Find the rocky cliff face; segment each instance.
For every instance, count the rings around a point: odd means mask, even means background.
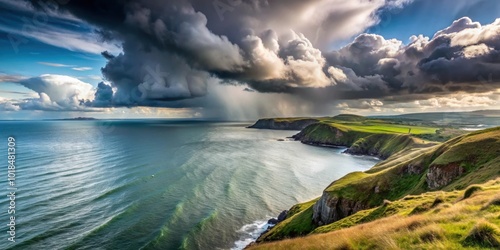
[[[288,120],[265,119],[261,119],[251,126],[247,128],[263,129],[286,130],[301,130],[310,125],[318,122],[318,120],[314,119],[308,119]]]
[[[431,166],[426,176],[426,182],[430,190],[434,190],[446,186],[465,173],[465,169],[456,163],[454,164],[450,164],[442,166],[436,165],[438,166]]]
[[[368,209],[379,204],[378,203],[370,204],[369,200],[373,201],[374,199],[382,202],[375,197],[383,196],[388,193],[401,191],[401,195],[396,198],[400,198],[405,194],[405,190],[392,190],[391,186],[386,183],[382,180],[374,178],[373,183],[369,184],[362,182],[353,185],[357,186],[356,190],[362,185],[364,191],[363,198],[359,197],[353,197],[347,198],[327,191],[323,192],[322,196],[313,206],[313,222],[318,226],[329,224],[349,216],[359,211]],[[436,165],[426,166],[421,164],[419,159],[401,165],[393,170],[395,174],[392,179],[406,179],[414,177],[417,183],[421,178],[425,178],[425,185],[419,190],[437,190],[446,187],[467,173],[465,169],[457,163],[445,165]],[[412,192],[406,189],[406,192]],[[413,186],[409,185],[410,189]]]
[[[320,200],[316,202],[313,206],[313,220],[316,225],[320,226],[328,224],[346,217],[351,215],[361,210],[368,209],[369,207],[361,202],[347,199],[341,197],[333,196],[326,192],[324,192]]]
[[[442,190],[446,191],[464,188],[472,184],[483,183],[500,175],[500,127],[480,131],[457,137],[442,144],[437,145],[425,143],[421,145],[407,135],[378,135],[368,138],[359,132],[345,131],[320,122],[309,126],[294,137],[305,143],[310,143],[351,146],[352,153],[367,154],[374,154],[391,152],[395,154],[366,172],[353,172],[331,183],[317,201],[313,201],[302,213],[284,220],[285,226],[272,228],[269,235],[279,235],[271,240],[282,239],[295,236],[289,232],[301,231],[300,235],[305,235],[316,227],[338,221],[359,211],[382,205],[385,199],[393,201],[404,197],[410,194],[419,194],[433,190]],[[313,224],[312,229],[303,226]],[[264,237],[263,241],[270,240]]]

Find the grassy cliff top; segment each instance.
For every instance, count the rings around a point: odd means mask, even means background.
[[[429,192],[419,195],[409,195],[393,202],[388,201],[376,208],[364,210],[336,222],[317,228],[309,235],[305,237],[255,245],[248,249],[500,249],[500,178],[480,185],[474,185],[462,191],[436,192]]]
[[[362,116],[347,114],[342,114],[332,117],[318,117],[312,118],[302,117],[280,118],[267,118],[262,120],[272,120],[276,122],[291,122],[305,120],[316,120],[319,122],[324,123],[342,130],[346,131],[348,130],[369,133],[398,133],[409,134],[407,133],[416,134],[433,134],[440,128],[429,126],[405,125],[392,122],[388,120],[384,120],[368,118]]]
[[[362,173],[357,172],[349,174],[331,184],[325,191],[349,198],[362,199],[371,204],[375,204],[385,199],[396,199],[403,195],[410,193],[419,193],[427,190],[427,185],[425,181],[427,171],[430,166],[442,167],[444,170],[450,166],[457,166],[462,167],[464,172],[460,179],[451,184],[447,189],[462,188],[473,183],[480,183],[500,174],[499,164],[500,160],[500,127],[472,133],[452,139],[442,144],[426,148],[411,147],[393,155],[388,159],[376,165],[371,169]],[[380,191],[376,194],[367,191],[372,189],[377,186]],[[407,174],[411,165],[414,169],[415,174]]]
[[[387,118],[385,119],[372,118],[349,114],[342,114],[332,117],[300,117],[278,118],[269,118],[261,119],[254,125],[250,128],[285,129],[293,124],[298,125],[304,124],[297,130],[301,130],[312,124],[316,126],[326,125],[344,132],[359,133],[361,135],[355,135],[356,138],[369,134],[409,134],[422,139],[430,141],[445,141],[452,138],[466,133],[466,131],[448,126],[437,125],[429,122],[414,121],[410,122]],[[315,134],[311,136],[318,138]],[[328,142],[328,139],[322,141]]]
[[[292,117],[272,118],[265,118],[261,120],[273,120],[277,122],[290,122],[294,121],[312,119],[320,121],[363,121],[368,119],[368,118],[361,116],[349,114],[342,114],[332,117]]]
[[[268,120],[274,120],[276,122],[291,122],[305,120],[320,120],[316,118],[300,117],[292,117],[290,118],[265,118]]]
[[[409,195],[419,195],[437,189],[448,191],[463,189],[472,184],[480,184],[500,176],[500,127],[472,133],[455,138],[444,143],[428,147],[418,147],[410,140],[407,148],[394,154],[386,160],[379,163],[369,170],[364,172],[353,172],[333,182],[326,188],[324,193],[331,197],[340,197],[346,201],[358,202],[366,207],[376,207],[388,200],[394,201]],[[307,235],[316,229],[311,217],[313,210],[313,202],[300,204],[300,209],[261,238],[266,241],[278,240],[291,237]],[[383,152],[384,147],[392,147],[408,141],[407,135],[387,134],[374,134],[375,139],[382,135],[384,142],[380,146]],[[353,218],[362,211],[348,217]],[[331,225],[332,229],[337,227]],[[392,143],[393,139],[397,143]]]
[[[362,122],[356,121],[349,122],[343,121],[337,121],[323,120],[322,122],[340,129],[346,131],[354,131],[374,134],[379,133],[386,133],[409,134],[434,134],[440,128],[434,127],[418,126],[412,125],[408,125],[394,124],[382,121],[372,120],[360,121]]]

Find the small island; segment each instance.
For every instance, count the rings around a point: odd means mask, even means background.
[[[77,117],[73,118],[69,118],[53,119],[48,119],[46,120],[53,121],[85,121],[98,120],[97,118],[89,117]]]

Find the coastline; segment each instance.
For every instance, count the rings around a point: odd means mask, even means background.
[[[415,146],[426,147],[431,146],[424,143],[418,142],[413,138],[411,134],[398,134],[370,132],[354,130],[346,130],[344,126],[338,126],[318,121],[303,126],[299,132],[289,137],[295,141],[299,141],[303,144],[310,146],[337,149],[342,149],[337,153],[349,155],[351,157],[372,157],[378,161],[382,161],[388,158],[392,155],[406,148],[410,148]],[[246,128],[254,128],[258,125],[259,129],[284,130],[291,130],[289,126],[296,128],[297,124],[297,120],[290,121],[290,119],[278,120],[280,119],[266,119],[257,121],[254,125]],[[251,241],[245,248],[249,247],[257,242],[261,239],[265,240],[263,236],[288,217],[278,218],[284,213],[282,212],[278,216],[272,219],[276,224],[266,227],[255,240]],[[370,169],[377,165],[379,163],[374,163]],[[349,120],[354,117],[346,116]],[[323,194],[318,196],[323,199]],[[345,176],[355,173],[351,172]],[[360,119],[358,116],[353,118]],[[333,182],[339,179],[334,179]]]
[[[271,224],[270,225],[268,220],[259,220],[252,222],[253,223],[243,225],[237,232],[240,232],[245,234],[245,235],[236,241],[234,242],[234,246],[229,250],[242,250],[255,243],[258,238],[267,231],[275,225]]]
[[[334,244],[336,240],[316,234],[328,233],[333,236],[339,230],[348,230],[352,227],[363,232],[363,223],[372,221],[376,224],[390,219],[394,211],[410,220],[414,219],[413,215],[423,213],[443,203],[442,193],[447,191],[451,202],[448,206],[460,202],[456,200],[456,193],[466,189],[464,199],[469,197],[467,190],[477,188],[477,185],[490,186],[500,182],[494,180],[498,175],[498,155],[497,151],[500,140],[500,127],[486,129],[469,133],[461,133],[448,139],[451,135],[442,135],[443,128],[432,128],[367,121],[350,123],[346,121],[325,120],[308,126],[292,138],[310,146],[333,148],[348,148],[341,152],[353,156],[370,156],[382,160],[368,170],[354,171],[336,179],[324,189],[320,198],[294,205],[284,221],[279,222],[268,230],[263,232],[256,242],[248,245],[247,249],[267,249],[271,246],[287,249],[295,249],[302,245],[314,246],[312,242],[305,240],[320,237],[323,243]],[[336,243],[340,246],[357,244],[358,248],[367,242],[356,238],[360,242]],[[441,221],[435,216],[429,214],[429,218],[441,224],[454,223],[453,220]],[[485,200],[476,200],[484,207],[497,202],[498,198],[492,196],[493,200],[485,205]],[[479,239],[474,244],[492,244],[486,239]],[[472,234],[464,229],[461,233],[462,238]],[[442,242],[453,244],[458,243],[441,237]],[[436,134],[446,141],[432,140],[437,138]],[[486,150],[475,151],[479,146]],[[416,197],[415,200],[406,198],[407,196]],[[482,211],[473,218],[481,217]],[[401,235],[396,229],[395,236]],[[445,229],[441,233],[451,233]]]
[[[290,210],[285,209],[278,214],[273,217],[267,216],[267,219],[261,220],[257,220],[250,224],[246,224],[241,228],[240,228],[239,232],[246,232],[250,237],[243,239],[239,239],[234,243],[235,247],[231,248],[231,250],[241,250],[246,249],[257,243],[261,237],[287,218],[288,213]],[[292,136],[287,138],[293,139],[293,141],[302,143],[309,146],[326,148],[337,149],[343,149],[340,151],[336,152],[336,154],[345,154],[355,158],[364,157],[371,157],[378,161],[382,161],[382,159],[378,157],[370,155],[358,154],[354,154],[347,152],[350,147],[332,145],[328,144],[319,144],[302,142]],[[249,233],[247,230],[253,227],[254,227]],[[374,163],[373,167],[378,163]],[[256,224],[259,227],[255,228]]]

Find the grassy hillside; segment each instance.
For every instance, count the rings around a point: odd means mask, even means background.
[[[403,151],[363,173],[358,172],[350,174],[332,183],[325,191],[331,195],[337,196],[362,202],[371,207],[379,204],[385,199],[396,199],[408,194],[420,193],[432,189],[439,189],[448,190],[458,188],[463,188],[473,183],[481,183],[500,174],[500,127],[473,133],[453,139],[441,145],[422,149],[414,148],[408,151]]]
[[[474,185],[462,191],[436,192],[429,192],[419,195],[408,195],[394,202],[387,201],[377,207],[368,210],[364,210],[334,223],[317,228],[309,235],[305,237],[255,245],[248,249],[368,249],[500,249],[500,178],[481,185]]]
[[[484,124],[492,126],[496,126],[500,125],[500,110],[478,110],[480,111],[464,112],[443,112],[421,113],[407,114],[391,116],[376,116],[371,118],[380,119],[393,121],[397,121],[403,123],[416,123],[437,124],[451,126],[460,126]]]
[[[440,127],[432,127],[409,125],[394,124],[384,121],[373,120],[360,117],[354,120],[353,118],[348,118],[344,116],[331,118],[326,118],[320,119],[318,123],[311,124],[302,130],[298,137],[304,140],[314,142],[336,143],[335,139],[338,139],[340,133],[346,135],[344,140],[337,142],[351,145],[350,144],[354,143],[357,139],[365,137],[369,135],[378,134],[403,134],[415,136],[429,135],[436,134]]]
[[[264,119],[260,119],[254,124],[247,128],[264,129],[287,130],[301,130],[310,125],[319,122],[319,119],[309,118],[268,118]]]
[[[316,227],[338,221],[354,216],[360,211],[378,206],[386,200],[397,200],[409,195],[420,194],[437,189],[448,191],[456,189],[462,189],[472,184],[482,183],[486,181],[500,176],[500,127],[461,136],[442,144],[429,147],[418,147],[414,145],[399,152],[365,172],[354,172],[334,182],[326,188],[321,198],[315,203],[311,202],[303,204],[300,211],[279,224],[261,237],[259,241],[266,241],[282,239],[295,236],[304,235],[314,232]],[[398,137],[402,135],[390,135]],[[332,229],[337,227],[332,225]]]
[[[350,130],[355,131],[369,133],[389,133],[408,134],[412,134],[416,135],[421,134],[431,134],[435,133],[438,129],[437,127],[430,127],[410,125],[406,125],[394,124],[382,121],[370,120],[359,122],[346,122],[324,121],[324,123],[341,128]]]
[[[423,148],[432,146],[437,144],[425,141],[406,134],[374,134],[361,138],[355,141],[346,152],[351,154],[364,155],[373,155],[385,159],[394,154],[401,151],[414,148]]]
[[[314,198],[314,200],[294,205],[289,211],[285,220],[279,223],[271,230],[264,234],[265,236],[258,240],[258,242],[265,239],[267,241],[279,240],[285,238],[289,238],[304,235],[312,231],[316,228],[311,218],[313,213],[312,206],[319,200]]]
[[[347,120],[323,120],[305,127],[300,133],[294,136],[295,139],[307,144],[318,145],[326,145],[350,147],[347,153],[378,156],[385,159],[391,155],[406,148],[421,147],[426,147],[434,145],[425,140],[415,137],[415,135],[430,135],[438,130],[438,128],[415,126],[404,126],[396,124],[391,124],[359,117],[355,119],[351,118]]]
[[[338,131],[349,132],[351,139],[358,139],[370,134],[406,134],[426,140],[431,141],[444,141],[467,132],[459,129],[433,124],[427,121],[423,122],[415,121],[409,122],[396,118],[389,118],[379,119],[347,114],[342,114],[332,117],[322,117],[308,118],[304,117],[282,118],[271,118],[261,119],[248,128],[288,130],[302,130],[311,125],[306,131],[302,131],[302,135],[308,138],[311,144],[333,144],[328,138],[332,138],[332,132]],[[354,142],[348,139],[341,142],[343,147]]]

